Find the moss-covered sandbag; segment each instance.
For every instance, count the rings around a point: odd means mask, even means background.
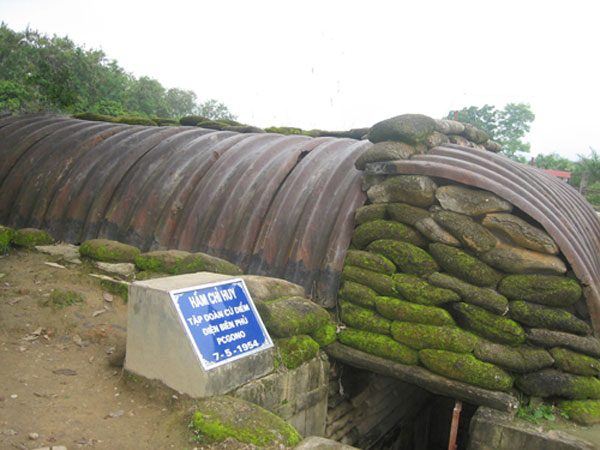
[[[93,121],[110,122],[114,122],[115,118],[111,116],[107,115],[88,112],[82,112],[84,113],[79,113],[71,115],[72,118],[83,120]]]
[[[399,175],[387,177],[383,182],[371,186],[367,191],[367,195],[372,204],[389,203],[406,203],[414,206],[427,207],[433,204],[437,187],[436,183],[430,178],[426,176],[416,175]]]
[[[544,349],[523,345],[517,347],[513,347],[482,340],[475,346],[474,355],[482,361],[491,363],[513,372],[524,373],[535,371],[553,366],[554,360],[548,351]]]
[[[267,317],[264,317],[265,325],[269,331],[278,337],[288,337],[301,334],[311,334],[329,322],[329,315],[324,308],[308,299],[301,297],[290,297],[265,303],[265,306],[268,311]]]
[[[364,223],[376,220],[381,220],[386,218],[386,204],[373,204],[360,207],[355,211],[355,224],[360,225]]]
[[[562,371],[584,376],[596,376],[600,375],[600,361],[596,358],[585,355],[560,347],[556,347],[549,350],[555,361],[555,366]]]
[[[374,309],[376,300],[377,294],[373,289],[351,281],[344,281],[342,289],[339,292],[339,296],[343,299],[358,305],[369,308]]]
[[[502,391],[506,391],[510,390],[513,384],[513,379],[509,374],[500,368],[494,365],[480,361],[470,354],[462,354],[441,350],[429,349],[419,350],[419,358],[425,367],[433,372],[443,376],[477,386],[486,389]]]
[[[533,303],[522,301],[512,301],[510,304],[510,317],[527,326],[538,328],[543,328],[568,332],[583,335],[590,335],[592,331],[591,327],[584,321],[576,317],[572,314],[562,309],[544,306]]]
[[[258,299],[266,302],[280,298],[293,296],[306,297],[305,289],[301,286],[286,280],[278,278],[254,275],[242,275],[241,277],[244,281],[249,292],[254,300]]]
[[[557,403],[557,407],[573,421],[582,425],[591,425],[600,423],[600,400],[564,400]]]
[[[358,248],[362,249],[375,240],[384,239],[390,239],[407,242],[416,245],[421,246],[426,245],[427,242],[421,234],[412,228],[399,222],[383,220],[375,220],[359,225],[354,231],[352,237],[352,243]]]
[[[191,255],[190,252],[179,250],[161,250],[139,254],[135,259],[135,265],[140,270],[155,272],[163,272],[173,274],[178,274],[179,266],[182,260]]]
[[[536,345],[544,347],[554,347],[558,346],[567,348],[596,358],[600,358],[600,340],[592,336],[581,336],[563,332],[551,330],[535,328],[527,329],[527,340]]]
[[[36,246],[45,245],[51,245],[54,241],[52,237],[51,237],[49,233],[43,230],[34,228],[24,228],[16,230],[12,240],[12,241],[16,247],[23,247],[28,249],[32,249]]]
[[[179,121],[180,124],[186,126],[194,126],[199,122],[208,120],[206,117],[197,115],[188,115],[180,118]]]
[[[176,264],[178,273],[192,273],[204,271],[230,275],[240,275],[244,273],[239,267],[225,260],[205,253],[198,252],[191,254]]]
[[[556,256],[543,253],[536,252],[504,243],[499,241],[497,246],[490,250],[479,255],[480,259],[490,266],[508,273],[515,274],[535,274],[539,273],[548,274],[566,274],[567,268],[562,259]]]
[[[558,247],[552,238],[544,231],[532,225],[515,215],[502,213],[487,214],[481,224],[490,229],[502,232],[507,235],[519,246],[535,251],[555,255],[559,253]]]
[[[341,305],[341,315],[343,322],[354,328],[381,334],[389,334],[391,324],[390,320],[385,318],[373,310],[361,307],[348,302],[346,302]]]
[[[524,343],[526,338],[524,329],[519,324],[514,321],[492,313],[480,307],[462,302],[453,305],[453,310],[459,324],[481,336],[497,343],[515,346]]]
[[[431,273],[438,271],[439,267],[435,260],[424,250],[410,243],[387,239],[373,241],[367,248],[371,252],[383,255],[389,259],[395,264],[399,271],[420,276],[425,276]]]
[[[434,132],[436,125],[435,120],[425,115],[419,114],[403,114],[379,122],[372,126],[369,131],[369,140],[375,143],[387,141],[392,141],[405,142],[411,144],[416,144],[424,141],[430,135]]]
[[[540,371],[526,374],[517,378],[516,383],[518,388],[528,395],[539,397],[551,397],[556,396],[574,400],[595,399],[600,399],[600,382],[597,378],[570,374],[553,369],[545,369]]]
[[[415,365],[419,362],[417,352],[413,349],[396,341],[388,336],[350,328],[346,328],[338,335],[338,339],[341,343],[361,351],[368,353],[403,364],[410,365]]]
[[[376,272],[361,268],[352,266],[345,266],[342,271],[342,278],[346,281],[351,281],[368,287],[372,289],[380,295],[389,296],[395,296],[397,294],[393,286],[393,282],[392,277]]]
[[[428,239],[432,242],[436,242],[456,247],[460,247],[462,246],[461,242],[450,233],[443,228],[431,217],[427,217],[420,220],[415,224],[415,228]]]
[[[490,250],[497,245],[498,239],[488,230],[476,222],[468,216],[450,211],[446,211],[442,210],[437,212],[433,215],[433,219],[440,225],[451,233],[455,237],[460,240],[464,246],[475,252],[485,252]]]
[[[455,185],[447,185],[439,188],[436,192],[436,198],[444,209],[471,216],[475,216],[497,212],[509,212],[513,209],[511,204],[492,193],[484,190],[472,189],[463,186]]]
[[[314,341],[318,343],[321,348],[335,342],[337,339],[336,330],[337,332],[337,327],[335,323],[330,320],[327,323],[310,334],[310,336]]]
[[[387,214],[392,220],[406,224],[414,227],[420,220],[431,217],[431,213],[428,210],[404,203],[390,203],[385,205]]]
[[[467,282],[480,287],[495,287],[501,277],[497,271],[473,256],[459,249],[444,244],[434,243],[429,245],[429,251],[437,263],[448,272],[457,277]]]
[[[0,255],[7,253],[12,245],[17,234],[12,228],[0,225]]]
[[[302,364],[314,358],[317,354],[319,350],[319,344],[308,335],[298,335],[293,337],[274,339],[275,343],[281,357],[283,364],[289,369],[293,369],[298,367]]]
[[[384,141],[375,144],[360,155],[355,162],[355,167],[359,170],[365,170],[367,163],[400,160],[407,159],[419,151],[413,146],[400,142]]]
[[[423,305],[432,306],[436,306],[448,303],[457,302],[461,300],[460,296],[451,290],[437,287],[430,284],[418,277],[413,275],[401,273],[398,273],[393,276],[394,286],[396,290],[405,300]]]
[[[464,302],[479,306],[499,315],[504,315],[508,310],[508,300],[503,296],[493,289],[489,288],[476,287],[457,278],[444,273],[435,272],[427,277],[428,281],[435,286],[452,290],[458,294],[462,298]]]
[[[392,275],[396,270],[395,265],[388,259],[381,255],[359,250],[349,250],[346,255],[345,262],[346,265],[358,267],[381,273],[388,275]]]
[[[582,289],[577,281],[566,277],[554,275],[524,274],[520,275],[511,275],[504,277],[498,285],[498,291],[511,300],[523,300],[548,306],[561,307],[569,306],[578,301],[582,294]]]
[[[383,316],[391,320],[395,320],[403,322],[411,322],[442,326],[455,326],[455,322],[451,315],[445,310],[438,307],[421,305],[391,297],[381,297],[376,297],[375,303],[377,311]]]
[[[134,262],[135,258],[141,254],[141,251],[136,247],[116,241],[105,239],[93,239],[84,242],[80,245],[79,250],[80,255],[84,257],[88,257],[95,260],[106,262]]]
[[[228,438],[234,438],[239,442],[264,448],[271,448],[292,447],[303,439],[296,430],[284,420],[272,413],[250,402],[229,396],[214,396],[199,401],[195,406],[189,427],[193,434],[195,440],[204,444],[222,441]]]
[[[132,115],[126,115],[124,116],[117,117],[114,121],[118,123],[123,123],[132,125],[155,126],[159,126],[156,122],[150,119]]]
[[[452,351],[458,353],[471,353],[478,342],[479,338],[472,334],[462,330],[457,327],[446,327],[407,322],[393,321],[391,328],[391,333],[393,338],[397,341],[417,350],[426,349],[426,348]]]

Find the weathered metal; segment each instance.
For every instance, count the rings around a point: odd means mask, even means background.
[[[584,294],[596,336],[600,335],[600,223],[591,205],[574,189],[555,177],[533,167],[517,163],[501,155],[454,145],[448,145],[433,149],[428,154],[417,156],[410,160],[367,164],[366,174],[415,174],[443,178],[490,191],[507,200],[541,224],[556,242],[578,278],[584,286]]]

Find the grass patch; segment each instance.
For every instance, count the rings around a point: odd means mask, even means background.
[[[49,306],[56,310],[64,308],[73,305],[77,304],[81,304],[85,302],[84,296],[74,291],[55,290],[50,294],[49,298],[44,301],[43,306]]]

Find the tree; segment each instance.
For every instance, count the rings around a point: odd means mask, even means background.
[[[214,99],[210,99],[201,104],[197,106],[196,114],[211,119],[215,120],[222,119],[235,120],[237,117],[231,113],[225,105],[221,103]]]
[[[166,93],[165,100],[167,111],[167,117],[178,118],[186,115],[190,115],[194,113],[197,106],[196,103],[196,94],[192,91],[175,88],[171,88]]]
[[[534,162],[535,167],[551,170],[569,171],[573,171],[575,166],[575,162],[563,157],[556,153],[546,154],[548,155],[541,154],[535,157]]]
[[[513,159],[524,162],[526,158],[518,153],[528,153],[530,150],[530,144],[522,141],[526,133],[530,131],[530,124],[534,121],[535,117],[528,104],[520,103],[508,103],[501,111],[495,107],[487,104],[480,108],[473,106],[461,109],[458,113],[458,121],[470,124],[487,132],[491,140],[495,141],[501,145],[503,149],[502,153]],[[455,111],[450,111],[446,118],[452,120],[455,116]]]

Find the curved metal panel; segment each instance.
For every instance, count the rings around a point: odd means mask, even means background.
[[[490,191],[507,200],[541,224],[556,242],[578,278],[584,286],[584,293],[596,335],[600,334],[600,223],[592,207],[576,190],[554,177],[538,169],[514,162],[504,156],[458,146],[450,145],[435,148],[425,155],[419,155],[410,160],[371,164],[367,166],[367,174],[418,174],[447,179]]]

